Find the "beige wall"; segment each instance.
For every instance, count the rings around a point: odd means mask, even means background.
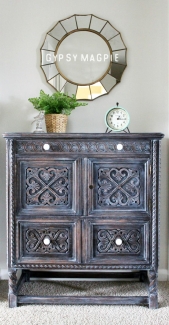
[[[166,280],[168,272],[168,164],[169,111],[168,102],[168,19],[168,0],[106,0],[102,1],[94,0],[76,0],[72,1],[66,0],[6,0],[0,0],[0,87],[0,135],[4,132],[27,132],[32,131],[31,121],[37,113],[27,99],[38,95],[40,89],[52,94],[53,90],[46,82],[40,66],[40,49],[46,33],[56,22],[74,14],[94,14],[109,21],[121,33],[128,50],[128,65],[123,75],[121,83],[112,90],[110,94],[90,102],[88,106],[77,108],[69,117],[68,132],[105,132],[104,116],[107,110],[118,102],[129,111],[131,117],[130,128],[131,132],[162,132],[166,134],[162,144],[162,173],[161,196],[161,222],[160,261],[159,274],[161,280]],[[3,279],[6,275],[6,233],[5,210],[5,140],[0,137],[0,263],[1,276]]]

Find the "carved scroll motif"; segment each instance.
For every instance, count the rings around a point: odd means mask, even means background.
[[[26,171],[26,201],[28,205],[67,205],[68,201],[68,169],[66,168],[59,169],[50,167],[42,168],[29,167]]]
[[[120,140],[103,141],[97,140],[99,141],[75,141],[77,140],[71,141],[72,140],[51,141],[49,140],[48,142],[50,146],[50,151],[55,152],[65,152],[94,153],[100,153],[104,152],[115,153],[119,153],[117,146]],[[150,153],[150,141],[126,141],[122,140],[121,142],[123,146],[122,152],[145,153]],[[17,151],[21,153],[26,152],[24,153],[33,152],[44,152],[44,145],[46,142],[46,140],[42,141],[33,141],[23,140],[17,142]]]
[[[65,229],[40,229],[42,230],[36,229],[27,229],[26,232],[26,252],[29,253],[34,253],[32,252],[39,253],[57,253],[55,252],[63,253],[67,253],[69,248],[69,230],[64,228]]]
[[[98,204],[102,206],[130,206],[132,205],[139,206],[140,202],[140,175],[139,170],[135,169],[125,168],[100,168],[98,172]]]
[[[135,229],[128,230],[120,229],[111,229],[107,230],[103,229],[98,231],[97,240],[97,251],[100,253],[116,253],[114,254],[120,253],[124,254],[126,253],[139,254],[141,249],[140,245],[141,234],[139,230]],[[119,243],[120,240],[120,245]]]

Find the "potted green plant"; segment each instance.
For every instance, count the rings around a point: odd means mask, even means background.
[[[51,95],[47,94],[42,90],[40,90],[40,95],[39,97],[31,98],[28,99],[38,111],[43,111],[45,115],[45,120],[46,124],[47,132],[58,132],[56,133],[65,132],[66,130],[67,120],[69,115],[71,114],[72,110],[79,106],[84,106],[88,104],[86,103],[78,102],[76,99],[75,95],[69,96],[65,94],[60,92],[56,92]]]

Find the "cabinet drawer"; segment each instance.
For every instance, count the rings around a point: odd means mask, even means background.
[[[70,138],[68,134],[63,136],[64,135],[58,134],[53,137],[53,135],[47,134],[46,139],[42,136],[37,137],[36,133],[36,138],[28,139],[20,139],[16,141],[16,150],[17,154],[24,155],[24,154],[35,155],[47,153],[47,154],[58,153],[64,153],[69,154],[73,153],[86,154],[106,154],[125,155],[133,155],[137,154],[146,155],[150,155],[151,147],[151,141],[148,139],[124,139],[125,136],[121,135],[120,137],[115,138],[115,135],[105,134],[105,133],[101,135],[97,134],[93,137],[93,135],[85,134],[82,139],[80,134],[74,135],[72,133]],[[46,143],[49,146],[45,147]]]
[[[50,265],[62,263],[78,263],[81,255],[81,248],[79,243],[81,234],[81,229],[79,220],[71,220],[66,219],[66,220],[49,221],[45,220],[39,222],[34,220],[30,222],[31,221],[26,220],[22,221],[18,221],[17,226],[17,231],[16,231],[18,239],[16,249],[16,264],[31,264],[33,268],[38,264],[45,264]]]
[[[144,221],[132,222],[126,219],[122,219],[121,221],[109,220],[111,219],[103,220],[97,220],[92,219],[84,221],[84,230],[85,228],[84,236],[87,240],[84,244],[86,249],[84,249],[85,253],[84,259],[86,263],[101,264],[109,264],[125,266],[133,265],[137,264],[139,269],[139,264],[143,264],[148,265],[150,262],[149,247],[151,238],[150,237],[150,224],[148,220]]]

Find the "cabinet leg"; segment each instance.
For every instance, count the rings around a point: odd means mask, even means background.
[[[158,308],[158,301],[157,284],[157,273],[154,271],[149,271],[148,277],[149,279],[149,308],[154,309]]]
[[[9,278],[9,289],[8,294],[9,306],[10,308],[17,307],[17,274],[16,276],[17,272],[16,270],[13,270],[8,272]]]

